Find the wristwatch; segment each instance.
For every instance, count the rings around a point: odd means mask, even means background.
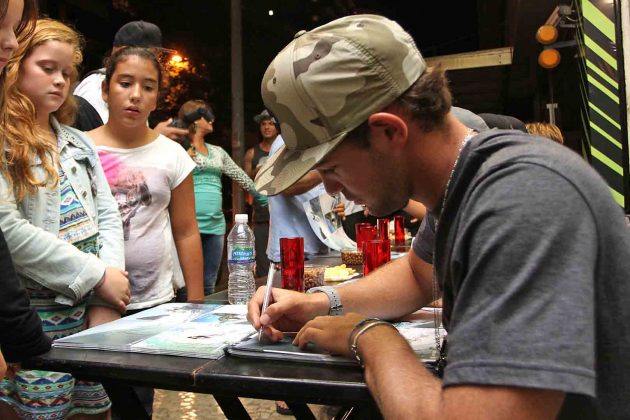
[[[328,314],[333,316],[342,315],[343,313],[343,306],[341,300],[334,287],[330,286],[321,286],[319,287],[314,287],[308,290],[306,293],[309,294],[317,292],[321,292],[326,294],[328,298],[330,303],[329,312]]]

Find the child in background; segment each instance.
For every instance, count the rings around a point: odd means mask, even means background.
[[[50,340],[43,332],[41,321],[37,315],[36,311],[31,307],[27,292],[20,282],[16,274],[8,247],[0,230],[0,273],[2,273],[0,301],[0,347],[4,353],[0,353],[0,378],[5,375],[7,367],[4,357],[9,364],[10,370],[9,374],[14,375],[15,371],[19,369],[19,362],[24,359],[42,354],[50,349]],[[35,0],[1,0],[0,5],[0,44],[3,50],[0,56],[0,107],[3,103],[4,68],[18,47],[16,36],[27,36],[33,31],[37,14],[37,5]],[[3,124],[0,128],[0,143],[3,136]],[[0,156],[4,166],[4,154]]]
[[[15,57],[7,66],[5,84],[6,94],[2,120],[9,121],[3,133],[8,164],[1,179],[0,226],[4,233],[18,273],[23,277],[33,305],[42,319],[44,330],[52,338],[60,338],[82,330],[86,327],[87,296],[92,292],[105,303],[123,313],[129,300],[129,286],[125,272],[121,220],[94,147],[84,134],[64,124],[71,123],[76,108],[69,90],[77,75],[77,67],[82,60],[80,36],[74,30],[56,20],[38,20],[33,35],[21,42]],[[64,418],[78,414],[107,419],[111,403],[101,384],[76,380],[67,373],[20,370],[13,381],[6,378],[0,383],[1,418]]]
[[[189,153],[196,165],[193,173],[196,215],[201,237],[204,262],[204,294],[208,295],[214,293],[218,272],[221,265],[226,229],[225,217],[222,208],[222,183],[221,178],[224,173],[239,184],[242,188],[251,193],[255,200],[262,206],[267,206],[267,198],[256,191],[252,180],[230,157],[223,148],[205,142],[205,137],[213,132],[214,115],[208,103],[202,100],[189,100],[182,105],[178,113],[178,118],[182,119],[201,108],[207,111],[190,126],[188,137],[190,144]]]
[[[110,57],[103,86],[103,98],[108,104],[110,116],[107,124],[89,132],[97,145],[100,158],[123,220],[126,260],[131,287],[131,302],[127,310],[135,311],[152,307],[174,299],[173,280],[175,273],[171,245],[174,240],[188,293],[188,301],[203,301],[201,243],[195,215],[193,185],[191,173],[195,166],[194,162],[178,144],[148,128],[147,123],[148,116],[156,107],[162,80],[162,69],[154,54],[148,49],[129,47],[117,51]]]

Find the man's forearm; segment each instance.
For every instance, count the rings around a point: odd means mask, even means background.
[[[442,395],[441,381],[429,372],[414,353],[405,339],[393,329],[386,327],[378,326],[368,331],[359,338],[359,352],[365,365],[365,376],[366,382],[379,407],[384,418],[400,419],[417,418],[425,419],[440,418],[442,411],[441,407]]]
[[[338,287],[337,291],[344,307],[344,312],[356,312],[368,316],[386,319],[394,319],[406,315],[415,311],[431,301],[431,266],[425,263],[421,263],[418,258],[410,253],[380,268],[365,278],[351,284]],[[411,264],[415,264],[413,271]]]

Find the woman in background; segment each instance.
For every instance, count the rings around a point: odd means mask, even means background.
[[[223,148],[206,142],[205,137],[213,132],[214,115],[208,103],[202,100],[190,100],[182,105],[178,113],[178,118],[182,120],[186,116],[196,112],[200,115],[189,128],[188,140],[190,141],[189,153],[196,165],[193,171],[196,216],[202,241],[204,264],[204,294],[208,295],[214,293],[218,272],[221,265],[226,227],[225,217],[222,208],[222,184],[221,177],[225,174],[235,181],[246,191],[251,193],[255,200],[263,205],[267,204],[266,197],[258,193],[251,178],[234,162]]]

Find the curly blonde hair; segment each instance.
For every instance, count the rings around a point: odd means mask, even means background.
[[[55,145],[51,144],[46,132],[46,127],[40,127],[36,122],[36,110],[29,98],[19,91],[18,84],[23,63],[35,48],[49,41],[57,41],[71,45],[73,49],[72,68],[68,82],[71,87],[78,79],[78,67],[82,61],[82,52],[83,38],[74,30],[61,22],[51,19],[38,19],[32,35],[18,38],[19,47],[15,55],[7,65],[3,90],[5,102],[0,110],[0,123],[3,128],[2,139],[5,152],[5,160],[2,170],[11,184],[17,201],[21,201],[25,196],[34,193],[38,187],[56,186],[58,179],[54,153]],[[69,94],[58,110],[52,113],[60,123],[71,124],[76,116],[77,105],[73,95]],[[38,179],[32,168],[32,161],[38,157],[45,171],[44,179]]]

